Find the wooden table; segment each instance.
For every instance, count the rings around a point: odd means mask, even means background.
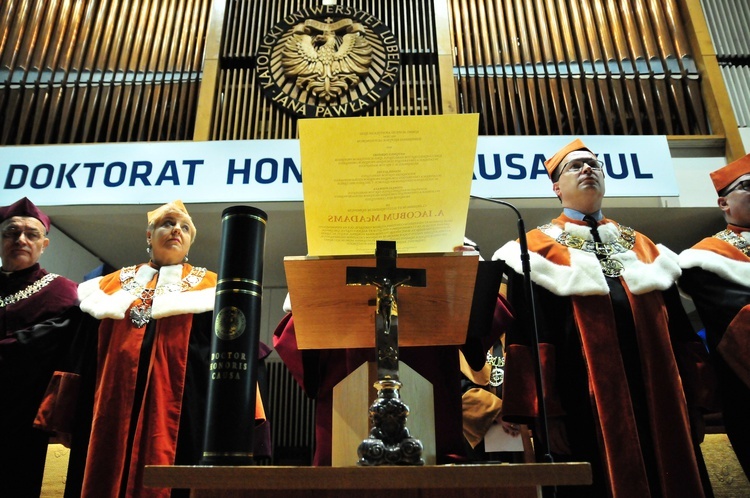
[[[504,464],[470,465],[347,467],[298,467],[252,466],[230,467],[188,466],[146,466],[144,482],[148,487],[190,488],[192,498],[242,498],[251,497],[274,498],[352,498],[403,498],[410,497],[429,498],[524,497],[538,497],[542,486],[586,485],[591,483],[591,469],[589,463],[552,463],[548,464]]]

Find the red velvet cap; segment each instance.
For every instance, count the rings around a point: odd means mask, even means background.
[[[50,230],[50,221],[49,217],[34,205],[28,198],[25,197],[10,205],[0,208],[0,223],[15,216],[32,217],[37,219],[44,225],[47,232]]]
[[[545,167],[551,180],[553,177],[553,173],[569,153],[580,150],[586,150],[593,153],[580,139],[576,138],[576,139],[562,148],[551,157],[545,161]]]
[[[719,194],[742,176],[746,175],[750,175],[750,154],[736,160],[717,170],[710,173],[710,175],[716,191]]]

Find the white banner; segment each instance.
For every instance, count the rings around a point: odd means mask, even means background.
[[[184,203],[293,201],[302,201],[302,172],[298,140],[255,140],[240,141],[121,143],[111,144],[0,147],[0,205],[7,205],[25,196],[40,205],[157,204],[180,198]],[[496,198],[526,198],[553,197],[551,185],[543,165],[544,159],[576,137],[534,137],[479,136],[472,188],[472,195]],[[666,136],[586,136],[581,139],[605,163],[607,197],[679,196]]]

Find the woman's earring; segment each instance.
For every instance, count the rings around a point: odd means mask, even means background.
[[[189,259],[187,253],[184,258],[183,262],[187,263]]]
[[[146,253],[150,256],[151,254],[152,246],[149,244],[148,244],[146,249]]]

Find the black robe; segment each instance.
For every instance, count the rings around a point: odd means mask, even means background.
[[[49,434],[32,426],[45,391],[52,375],[64,358],[71,336],[71,325],[80,315],[76,302],[76,283],[62,277],[52,278],[36,263],[30,268],[8,274],[0,274],[0,299],[4,300],[44,278],[52,280],[32,294],[12,304],[0,305],[0,496],[25,497],[38,497],[41,489]]]
[[[750,303],[750,258],[729,244],[709,237],[680,255],[680,263],[684,270],[678,284],[682,290],[691,296],[706,330],[706,338],[719,381],[718,385],[725,428],[733,449],[746,475],[750,477],[750,426],[747,421],[750,414],[750,388],[729,365],[718,349],[728,327],[742,309]],[[744,358],[746,366],[750,359]]]

